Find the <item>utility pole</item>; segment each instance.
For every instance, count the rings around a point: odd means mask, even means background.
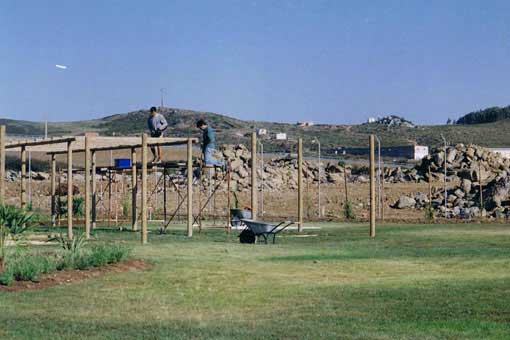
[[[161,110],[164,106],[164,94],[166,90],[166,88],[160,88],[160,108]]]

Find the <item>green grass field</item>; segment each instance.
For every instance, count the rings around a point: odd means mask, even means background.
[[[152,261],[154,265],[151,270],[113,273],[85,281],[45,289],[12,293],[0,292],[0,339],[344,339],[510,339],[510,226],[473,224],[447,225],[383,225],[378,227],[376,240],[369,240],[367,225],[324,224],[320,230],[308,230],[300,235],[293,231],[282,234],[276,245],[240,245],[235,233],[227,236],[222,230],[208,229],[190,239],[184,237],[184,228],[165,235],[150,234],[150,245],[138,246],[138,235],[130,232],[96,232],[98,239],[122,239],[134,244],[134,256]]]

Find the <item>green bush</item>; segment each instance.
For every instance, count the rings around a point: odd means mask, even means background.
[[[0,273],[0,284],[9,286],[10,285],[14,282],[14,277],[11,271],[9,271],[7,269]]]
[[[57,260],[53,257],[34,254],[32,255],[14,258],[13,260],[9,261],[4,271],[0,277],[0,283],[6,285],[11,284],[13,280],[20,281],[30,281],[37,282],[39,274],[46,274],[55,271],[57,267]]]
[[[92,247],[90,254],[90,262],[92,266],[96,267],[108,264],[119,262],[127,258],[130,252],[130,249],[123,245],[119,243],[112,244],[99,244]]]
[[[84,198],[80,196],[74,196],[73,199],[73,216],[80,217],[84,216]],[[67,214],[67,199],[65,198],[56,201],[56,205],[57,215],[62,216],[68,215]]]
[[[344,217],[347,219],[352,220],[356,219],[356,216],[353,210],[352,203],[349,201],[347,201],[344,206]]]
[[[5,285],[10,285],[14,280],[19,281],[30,281],[37,282],[40,274],[44,274],[52,272],[56,270],[73,269],[83,270],[93,267],[100,267],[105,265],[119,262],[127,258],[130,253],[130,248],[122,244],[118,243],[108,244],[104,243],[95,245],[90,248],[83,249],[79,248],[79,251],[71,251],[67,249],[62,252],[54,254],[26,254],[23,256],[14,256],[9,260],[5,269],[0,275],[0,284]],[[72,246],[71,249],[77,249]]]
[[[435,216],[434,215],[434,210],[431,203],[428,203],[424,211],[424,216],[426,220],[430,223],[434,221]]]

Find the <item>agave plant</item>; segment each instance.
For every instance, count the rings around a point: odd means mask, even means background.
[[[72,255],[75,255],[79,253],[82,249],[85,244],[86,239],[84,233],[83,233],[78,236],[70,239],[70,238],[61,234],[50,239],[49,241],[57,241],[60,245],[62,249]]]
[[[23,209],[17,208],[13,206],[0,205],[0,223],[5,229],[4,234],[8,234],[15,240],[19,239],[22,235],[22,234],[28,230],[32,223],[33,214]]]
[[[23,209],[20,209],[13,206],[0,205],[0,271],[3,270],[3,266],[5,257],[5,241],[9,235],[15,242],[22,238],[23,234],[31,225],[33,215]]]

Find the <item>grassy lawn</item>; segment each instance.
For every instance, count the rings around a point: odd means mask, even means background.
[[[276,245],[240,245],[235,233],[227,236],[222,230],[209,229],[187,240],[183,227],[166,235],[150,234],[150,244],[142,247],[138,243],[138,235],[130,232],[96,231],[97,239],[120,239],[133,243],[135,256],[154,262],[151,270],[108,274],[99,278],[45,289],[13,293],[0,292],[0,339],[320,339],[483,339],[510,339],[510,225],[379,225],[376,240],[369,240],[367,225],[323,224],[320,230],[306,230],[303,237],[292,230],[282,234]]]

